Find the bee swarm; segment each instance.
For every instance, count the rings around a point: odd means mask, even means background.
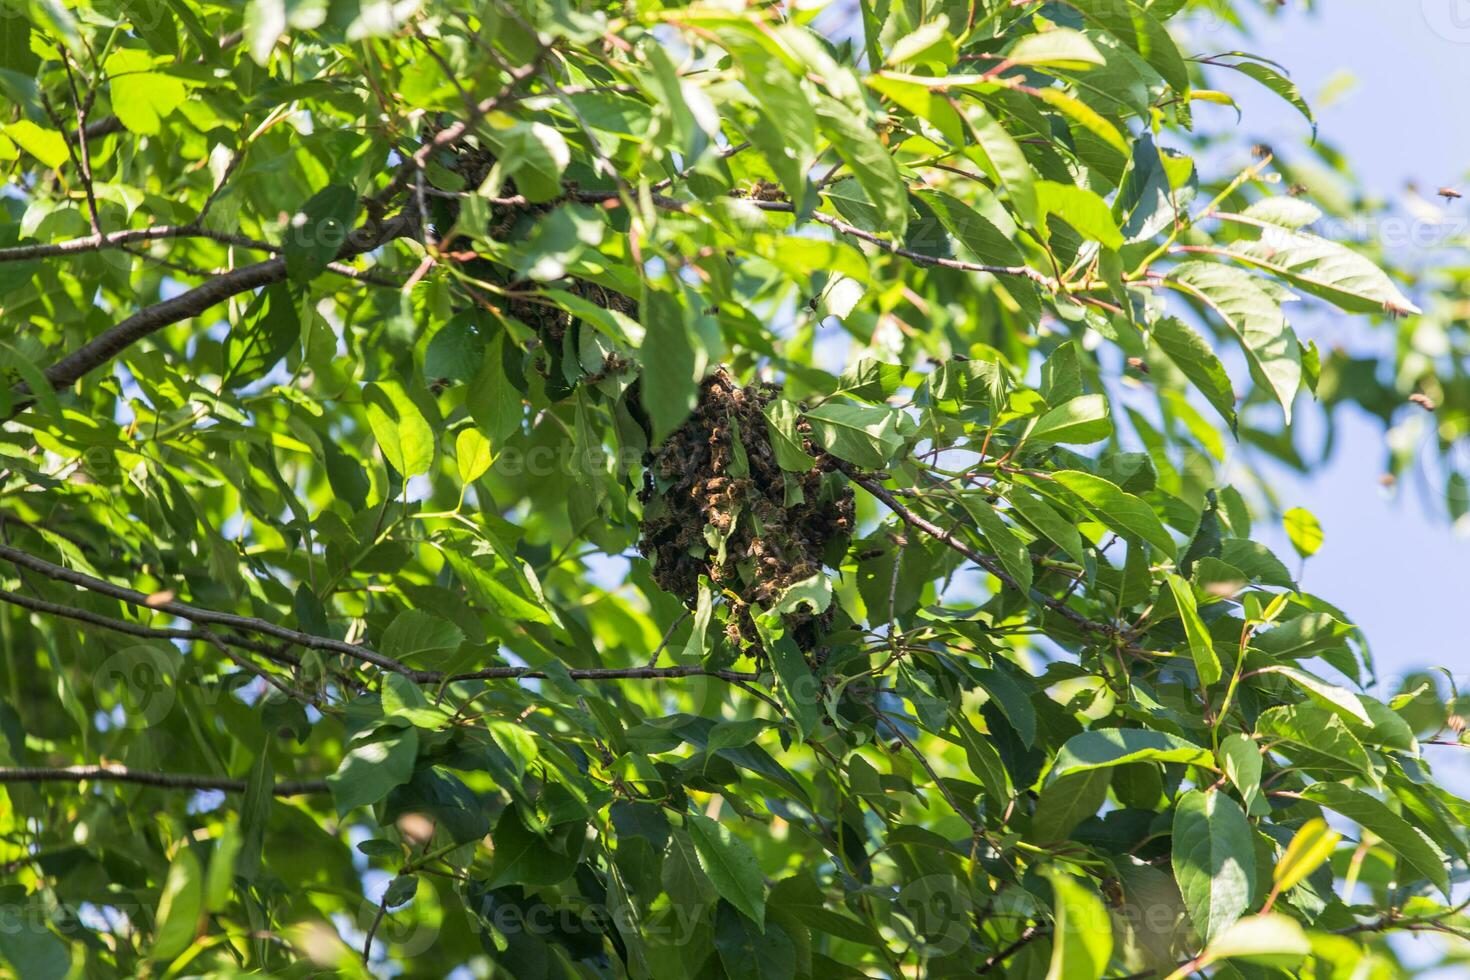
[[[844,547],[853,527],[853,494],[834,459],[808,438],[802,448],[815,458],[811,469],[798,473],[783,471],[778,464],[762,409],[779,394],[779,386],[762,382],[741,388],[722,367],[704,381],[695,411],[664,443],[645,456],[644,488],[639,495],[644,507],[639,549],[652,563],[655,582],[693,608],[697,605],[700,576],[708,576],[716,593],[727,600],[730,612],[725,631],[734,644],[758,656],[763,654],[752,617],[752,608],[769,609],[788,586],[822,572],[828,545]],[[804,651],[813,651],[832,618],[831,608],[817,616],[806,606],[785,615],[785,630]],[[797,430],[804,436],[809,430],[803,420]]]

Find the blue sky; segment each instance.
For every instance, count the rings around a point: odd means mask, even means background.
[[[1256,19],[1256,36],[1243,42],[1224,32],[1204,30],[1191,39],[1191,54],[1241,48],[1281,61],[1317,110],[1320,135],[1345,152],[1369,193],[1394,201],[1412,180],[1428,195],[1443,185],[1458,186],[1470,196],[1470,127],[1464,126],[1463,98],[1470,94],[1470,0],[1327,0],[1311,15],[1294,0],[1282,16]],[[1321,551],[1306,565],[1303,586],[1340,605],[1366,630],[1385,679],[1426,665],[1445,665],[1462,677],[1468,674],[1464,602],[1470,595],[1470,537],[1456,536],[1414,491],[1391,495],[1380,485],[1386,451],[1378,422],[1344,412],[1337,451],[1331,463],[1306,481],[1284,472],[1276,482],[1284,506],[1305,506],[1320,518],[1327,538]],[[1306,120],[1274,96],[1233,78],[1218,81],[1236,95],[1245,116],[1238,129],[1242,144],[1260,141],[1283,147],[1311,136]],[[1342,316],[1293,314],[1304,335],[1357,347],[1371,338],[1347,330]],[[1197,113],[1202,127],[1236,126],[1234,113],[1226,108],[1204,107]],[[1349,89],[1320,104],[1315,97],[1350,75],[1356,82]],[[1470,198],[1450,206],[1453,218],[1470,219]],[[1464,762],[1440,752],[1439,764],[1460,768]],[[1283,555],[1291,553],[1282,533],[1275,538]]]

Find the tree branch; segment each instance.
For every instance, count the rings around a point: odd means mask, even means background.
[[[134,606],[172,615],[191,622],[222,626],[244,632],[271,636],[300,646],[337,653],[402,674],[422,683],[434,683],[443,679],[441,674],[416,670],[363,646],[301,632],[256,618],[204,609],[175,601],[156,602],[141,592],[105,581],[52,563],[7,545],[0,545],[0,558],[53,579],[109,596]]]
[[[439,131],[405,160],[387,186],[375,196],[378,202],[386,201],[406,186],[414,173],[425,168],[433,152],[458,140],[480,119],[515,99],[515,89],[539,70],[545,53],[544,47],[526,64],[509,70],[507,79],[498,92],[473,105],[474,112],[467,119],[455,121]]]
[[[1054,293],[1059,285],[1041,272],[1027,265],[1005,266],[970,262],[927,255],[903,247],[879,235],[857,227],[830,215],[815,211],[810,214],[811,220],[831,228],[839,233],[871,244],[887,252],[920,265],[948,268],[963,271],[1028,278]],[[581,203],[600,204],[620,198],[616,192],[568,190],[561,200],[573,200]],[[795,206],[783,201],[768,201],[750,197],[741,197],[743,201],[756,209],[769,212],[795,214]],[[690,202],[654,193],[650,199],[655,207],[686,213]],[[530,204],[523,194],[489,199],[489,203],[500,206],[519,207]]]
[[[280,252],[279,246],[234,234],[214,231],[192,223],[183,225],[162,225],[139,229],[125,229],[102,234],[94,234],[59,242],[22,245],[0,248],[0,264],[98,251],[143,242],[179,238],[205,238],[219,242],[271,253]]]
[[[980,566],[1010,587],[1019,589],[1019,584],[1002,568],[997,560],[976,550],[955,537],[953,533],[914,513],[878,482],[872,479],[849,474],[854,482],[883,503],[904,522],[934,538]],[[1101,634],[1110,637],[1123,637],[1125,631],[1116,626],[1090,619],[1069,606],[1066,602],[1033,589],[1033,596],[1043,604],[1085,631]]]
[[[160,788],[204,791],[245,792],[247,784],[245,780],[199,775],[166,773],[136,770],[110,763],[97,765],[82,765],[58,768],[36,767],[0,767],[0,783],[82,782],[93,781],[132,783]],[[274,796],[292,796],[327,793],[330,788],[325,780],[293,780],[276,783],[272,790]]]
[[[215,633],[208,631],[150,627],[106,616],[82,609],[27,596],[6,590],[0,590],[0,601],[22,607],[38,613],[66,618],[92,626],[142,638],[210,642],[220,641],[261,655],[284,666],[299,666],[298,661],[268,645],[248,638]]]
[[[60,566],[7,545],[0,545],[0,558],[45,576],[111,597],[134,606],[164,613],[193,622],[224,626],[237,631],[267,635],[300,646],[338,653],[406,676],[417,683],[432,685],[461,681],[507,679],[546,679],[549,672],[529,667],[494,667],[454,675],[415,669],[364,646],[295,630],[260,619],[204,609],[177,601],[155,602],[143,593]],[[190,639],[217,644],[222,641],[260,652],[270,649],[208,631],[161,629],[133,624],[66,606],[0,591],[0,599],[41,613],[57,615],[128,634],[173,639]],[[574,680],[603,681],[669,679],[705,676],[736,683],[759,681],[760,673],[710,669],[692,664],[666,667],[570,668],[565,672]]]
[[[45,376],[55,389],[65,388],[141,339],[165,327],[197,315],[232,296],[284,280],[287,274],[284,258],[275,258],[234,270],[167,300],[146,308],[126,318],[45,369]],[[339,259],[354,257],[411,232],[415,227],[410,215],[403,213],[373,229],[361,228],[354,231],[337,255]],[[16,394],[26,394],[23,386]]]

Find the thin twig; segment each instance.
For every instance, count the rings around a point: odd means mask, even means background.
[[[244,792],[248,786],[245,780],[189,774],[179,774],[138,770],[110,763],[53,768],[43,767],[0,767],[0,783],[80,782],[95,781],[133,783],[161,788],[203,791]],[[276,783],[272,790],[274,796],[291,796],[328,793],[330,788],[325,780],[294,780]]]
[[[261,619],[205,609],[176,601],[152,601],[144,593],[60,566],[6,545],[0,545],[0,558],[50,578],[111,597],[134,606],[172,615],[191,622],[222,626],[242,632],[271,636],[302,647],[337,653],[405,676],[420,684],[437,684],[476,680],[515,679],[545,679],[551,676],[547,671],[528,667],[492,667],[476,671],[449,675],[436,671],[416,670],[392,658],[361,645],[298,631]],[[668,667],[570,668],[565,671],[572,679],[593,681],[674,679],[698,676],[713,677],[733,683],[759,681],[759,673],[707,668],[696,665],[681,665]],[[81,614],[70,617],[113,629],[114,621],[78,610],[67,610]],[[186,636],[212,642],[192,631],[182,631]],[[124,624],[127,632],[145,628]],[[24,603],[39,605],[39,601],[26,599]],[[37,611],[56,612],[55,608]]]

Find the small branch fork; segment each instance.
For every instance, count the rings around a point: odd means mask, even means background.
[[[1019,588],[1018,583],[1003,569],[995,558],[978,551],[957,538],[952,532],[913,512],[877,481],[867,477],[853,476],[854,482],[883,503],[902,521],[954,550],[1013,588]],[[1082,630],[1102,636],[1111,641],[1127,638],[1127,631],[1117,626],[1091,619],[1070,606],[1063,600],[1033,590],[1032,597]]]

